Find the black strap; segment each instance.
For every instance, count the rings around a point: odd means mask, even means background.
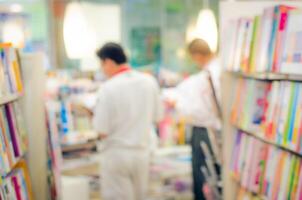
[[[222,113],[221,109],[216,93],[212,77],[210,71],[207,70],[208,74],[208,78],[210,85],[210,87],[212,92],[213,98],[215,105],[218,117],[220,118],[218,119],[222,119]]]

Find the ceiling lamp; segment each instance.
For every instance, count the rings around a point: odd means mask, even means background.
[[[80,59],[88,56],[92,54],[95,49],[95,36],[88,25],[81,5],[77,2],[73,2],[68,4],[66,10],[64,18],[63,27],[63,33],[64,41],[66,52],[68,57],[72,59]]]
[[[206,41],[213,52],[217,52],[218,36],[217,24],[216,21],[215,16],[212,10],[210,9],[209,8],[209,4],[208,0],[205,0],[203,6],[204,4],[204,9],[202,9],[199,13],[196,25],[195,35],[196,33],[197,38],[200,38]]]

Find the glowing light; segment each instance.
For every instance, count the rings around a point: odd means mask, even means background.
[[[96,38],[92,31],[90,30],[83,12],[82,8],[80,4],[75,2],[73,2],[68,4],[64,18],[63,27],[63,34],[66,52],[68,57],[72,59],[78,59],[86,57],[93,54],[95,50],[95,46]]]
[[[10,11],[15,13],[19,13],[23,11],[23,7],[19,4],[12,4],[10,7]]]
[[[196,25],[196,28],[194,33],[192,34],[196,35],[197,38],[200,38],[208,42],[209,46],[213,52],[216,52],[217,48],[218,38],[218,33],[216,21],[215,16],[212,10],[208,9],[204,9],[200,11]]]
[[[3,30],[2,35],[4,42],[9,42],[13,44],[13,46],[20,48],[24,47],[25,39],[25,35],[23,30],[20,24],[19,24],[15,22],[6,22],[3,26]]]

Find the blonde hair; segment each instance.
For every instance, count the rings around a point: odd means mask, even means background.
[[[189,53],[192,54],[201,54],[205,56],[209,56],[213,54],[213,53],[210,48],[208,44],[205,40],[201,39],[194,39],[193,41],[189,43],[188,48]]]

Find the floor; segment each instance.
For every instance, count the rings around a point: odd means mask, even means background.
[[[191,200],[192,196],[191,187],[192,189],[190,148],[186,146],[162,148],[155,151],[152,157],[152,160],[150,168],[150,183],[148,200]],[[101,200],[99,193],[99,165],[97,155],[93,155],[93,156],[75,160],[64,161],[62,173],[63,178],[78,178],[79,176],[83,184],[88,185],[86,188],[90,195],[89,200]],[[62,199],[64,200],[68,200],[75,197],[70,197],[65,194]],[[70,189],[65,189],[63,180],[63,194]],[[71,188],[71,193],[74,193],[76,185]],[[81,188],[85,191],[85,186]]]

